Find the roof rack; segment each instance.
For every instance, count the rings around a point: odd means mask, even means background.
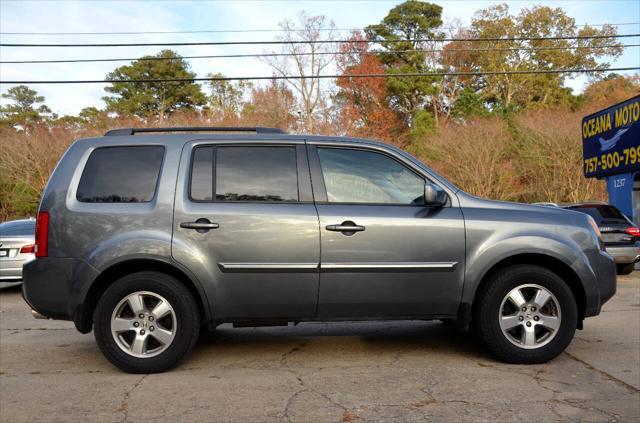
[[[105,133],[105,136],[122,136],[133,135],[137,133],[154,133],[177,132],[250,132],[260,134],[287,134],[282,129],[269,127],[163,127],[161,128],[123,128],[110,130]]]

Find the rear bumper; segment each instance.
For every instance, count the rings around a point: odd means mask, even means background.
[[[83,290],[83,281],[92,280],[98,272],[82,260],[69,258],[53,258],[45,257],[37,259],[26,264],[23,269],[23,280],[22,291],[23,297],[33,311],[48,318],[64,320],[73,320],[81,310],[81,306],[85,292]]]
[[[634,263],[640,261],[640,243],[635,243],[634,245],[624,246],[607,246],[606,250],[614,259],[617,264],[627,264]]]
[[[38,258],[24,266],[22,291],[23,297],[30,307],[41,315],[51,318],[66,320],[71,320],[70,308],[71,282],[74,260],[69,259]]]
[[[0,263],[0,282],[17,281],[22,280],[23,276],[23,265],[29,262],[31,260],[2,260]]]

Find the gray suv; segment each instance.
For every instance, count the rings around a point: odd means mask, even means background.
[[[94,332],[98,346],[111,362],[125,371],[138,373],[159,372],[172,367],[194,347],[201,328],[212,330],[223,322],[238,326],[283,325],[292,322],[397,319],[446,320],[463,330],[472,326],[496,358],[513,363],[540,363],[554,358],[566,348],[585,317],[597,315],[616,289],[616,266],[604,247],[597,225],[589,215],[566,210],[480,199],[465,193],[402,150],[379,142],[341,137],[290,135],[273,128],[168,128],[164,129],[117,129],[98,137],[76,141],[61,158],[43,194],[37,218],[35,260],[24,266],[23,294],[35,317],[73,320],[80,333]]]

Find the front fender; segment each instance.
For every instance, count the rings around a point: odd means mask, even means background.
[[[587,257],[581,248],[570,240],[560,240],[540,236],[524,235],[511,237],[497,241],[487,242],[470,253],[467,258],[468,268],[467,266],[462,302],[472,304],[478,287],[486,275],[497,265],[518,255],[531,254],[542,256],[551,257],[561,262],[571,269],[578,277],[584,290],[588,302],[587,307],[592,303],[599,303],[599,293],[596,275]]]

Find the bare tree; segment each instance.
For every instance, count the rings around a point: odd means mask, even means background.
[[[279,24],[285,34],[277,38],[280,41],[291,42],[291,44],[283,44],[281,52],[289,55],[285,56],[272,56],[264,59],[267,64],[273,68],[275,74],[285,78],[286,82],[291,85],[294,91],[299,96],[306,132],[314,132],[314,115],[318,113],[318,109],[329,102],[324,100],[323,96],[328,96],[328,92],[323,81],[317,78],[335,60],[332,54],[326,54],[332,50],[335,26],[332,21],[327,22],[326,16],[309,16],[303,12],[298,15],[298,24],[290,20],[285,20]],[[322,40],[327,42],[317,43]]]

